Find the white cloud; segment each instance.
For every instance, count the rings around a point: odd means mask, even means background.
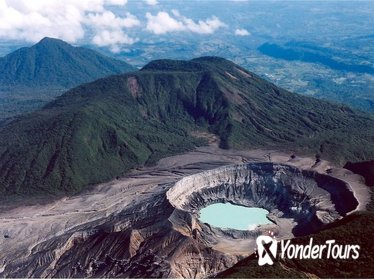
[[[149,5],[153,6],[158,4],[158,0],[145,0],[145,2]]]
[[[245,29],[236,29],[235,31],[235,35],[240,36],[247,36],[251,35],[250,32],[249,32]]]
[[[120,17],[116,16],[113,12],[109,11],[106,11],[102,13],[88,14],[87,22],[91,27],[100,28],[109,28],[113,29],[126,28],[131,28],[140,25],[140,21],[133,15],[129,13],[126,14],[126,17]]]
[[[126,5],[127,0],[31,0],[0,0],[0,40],[21,40],[34,43],[47,36],[61,39],[73,43],[85,38],[89,29],[93,36],[92,42],[98,44],[107,45],[113,47],[118,47],[118,44],[132,44],[135,40],[124,33],[125,29],[140,25],[139,20],[134,16],[128,13],[123,17],[117,16],[107,9],[107,6],[116,6],[120,7]],[[108,43],[113,41],[113,45]]]
[[[221,27],[227,26],[221,22],[218,18],[213,16],[205,21],[200,20],[196,23],[190,19],[185,18],[185,21],[189,30],[196,33],[206,34],[210,34],[215,32],[215,31]]]
[[[129,36],[120,30],[108,31],[109,30],[104,30],[102,31],[97,33],[94,37],[92,41],[95,44],[99,46],[109,46],[112,52],[116,53],[120,51],[121,50],[120,45],[125,44],[131,44],[136,43],[137,39],[130,38]]]
[[[177,17],[182,17],[182,16],[178,10],[174,9],[171,10],[171,11],[174,16]]]
[[[163,34],[171,32],[186,31],[202,34],[213,34],[217,29],[227,26],[216,17],[212,16],[204,21],[200,20],[196,22],[191,19],[181,15],[177,10],[172,10],[173,17],[168,13],[163,11],[153,15],[150,13],[146,13],[147,23],[146,29],[151,32],[158,34]]]
[[[138,40],[128,36],[123,30],[124,29],[132,28],[140,25],[140,21],[133,15],[128,12],[125,17],[119,17],[110,11],[106,11],[102,13],[89,14],[86,22],[90,27],[91,29],[95,30],[95,34],[91,42],[102,47],[110,47],[112,52],[120,52],[120,45],[127,44],[127,45],[135,43]]]
[[[155,16],[151,15],[150,13],[146,13],[147,23],[146,29],[156,34],[163,34],[169,32],[177,31],[181,31],[185,28],[184,27],[183,23],[178,21],[170,16],[167,12],[160,12]]]
[[[126,5],[128,1],[126,0],[106,0],[106,4],[110,5],[121,6]]]
[[[161,11],[154,15],[147,13],[145,23],[141,22],[135,15],[123,12],[123,8],[129,0],[4,0],[0,0],[0,40],[15,40],[35,43],[45,37],[52,37],[61,39],[71,43],[85,42],[89,41],[99,46],[108,47],[113,51],[118,51],[126,45],[134,44],[138,39],[129,34],[132,28],[143,26],[149,31],[156,34],[164,34],[170,32],[188,32],[202,34],[211,34],[226,25],[215,16],[202,20],[193,20],[180,14],[177,10],[173,10],[169,13]],[[157,5],[158,0],[144,0],[150,5]],[[121,10],[121,16],[116,12]]]

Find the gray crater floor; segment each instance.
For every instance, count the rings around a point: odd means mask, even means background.
[[[178,212],[182,211],[186,215],[190,215],[190,219],[196,233],[214,248],[223,252],[233,252],[252,253],[255,249],[255,238],[259,235],[270,232],[278,238],[289,238],[318,231],[322,226],[338,219],[355,210],[359,204],[349,184],[339,179],[310,170],[303,170],[293,166],[268,162],[256,162],[244,164],[227,166],[184,177],[169,189],[166,194],[169,201]],[[214,228],[207,224],[202,224],[199,220],[199,210],[210,204],[219,202],[228,203],[250,207],[259,207],[270,211],[268,217],[274,224],[262,225],[251,231],[244,231]],[[240,246],[236,245],[237,240],[241,240]]]
[[[135,170],[125,178],[98,185],[83,194],[50,202],[43,201],[26,206],[8,206],[0,208],[0,277],[81,277],[146,277],[200,278],[213,275],[230,267],[255,250],[255,237],[273,231],[278,238],[290,238],[316,231],[322,226],[354,211],[365,209],[369,196],[368,189],[362,182],[362,178],[344,169],[336,167],[325,161],[315,164],[314,159],[303,157],[290,158],[291,153],[259,150],[246,151],[220,150],[213,144],[188,153],[163,159],[154,167]],[[199,221],[199,209],[216,202],[227,202],[252,207],[261,207],[267,209],[274,224],[260,226],[252,231],[226,230],[212,227]]]

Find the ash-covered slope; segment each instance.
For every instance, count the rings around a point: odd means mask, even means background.
[[[0,246],[4,244],[4,249],[0,257],[0,277],[5,278],[190,278],[203,278],[217,274],[232,266],[242,258],[253,253],[256,246],[256,237],[272,231],[279,240],[310,232],[314,232],[354,210],[364,209],[366,202],[355,196],[362,186],[352,185],[333,176],[318,173],[314,170],[304,170],[284,164],[264,163],[256,162],[247,164],[227,166],[184,177],[175,183],[176,177],[166,179],[162,169],[151,173],[164,178],[159,181],[148,181],[153,176],[144,172],[126,179],[120,183],[109,183],[106,188],[120,190],[114,195],[120,199],[115,202],[109,200],[100,192],[101,201],[85,201],[90,195],[73,197],[78,201],[66,201],[47,207],[38,223],[33,219],[12,217],[2,224],[8,223],[8,239],[0,239]],[[247,206],[263,207],[270,212],[268,216],[274,223],[260,226],[248,231],[216,228],[199,221],[199,210],[212,203],[227,202]],[[31,232],[41,235],[28,238],[23,238]],[[184,173],[187,169],[181,168],[174,169]]]
[[[345,168],[364,177],[365,179],[366,184],[369,186],[374,186],[374,160],[370,161],[353,163],[349,162],[343,167]]]
[[[48,192],[75,192],[90,184],[101,182],[122,174],[135,167],[154,162],[160,158],[191,149],[205,142],[193,137],[195,131],[208,131],[219,136],[221,148],[283,147],[313,153],[319,153],[336,161],[366,159],[374,157],[374,119],[370,116],[322,101],[294,94],[281,89],[225,59],[214,57],[204,57],[188,61],[163,60],[151,62],[140,71],[101,79],[78,87],[68,92],[41,110],[14,121],[0,130],[0,192],[6,194]]]
[[[215,278],[242,279],[266,278],[271,279],[275,278],[280,279],[315,278],[353,278],[362,279],[373,278],[374,272],[374,267],[371,265],[374,260],[374,243],[370,241],[374,238],[374,212],[357,212],[327,225],[322,231],[314,234],[292,240],[292,244],[301,244],[305,246],[309,244],[312,237],[314,244],[323,245],[328,240],[335,240],[335,244],[356,244],[360,246],[360,255],[358,259],[331,259],[322,258],[314,260],[306,259],[278,259],[273,265],[266,268],[258,266],[258,260],[255,254],[242,260],[232,267],[225,271],[214,276]]]

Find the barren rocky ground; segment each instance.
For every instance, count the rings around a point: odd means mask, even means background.
[[[356,210],[364,210],[369,198],[368,191],[361,177],[323,160],[316,164],[314,158],[299,156],[291,157],[291,153],[275,151],[255,150],[246,151],[224,150],[219,149],[212,138],[211,146],[199,148],[192,152],[163,159],[158,162],[156,166],[137,169],[127,176],[107,183],[94,186],[91,190],[76,196],[63,198],[50,203],[3,209],[0,214],[0,227],[2,234],[0,241],[0,277],[137,277],[205,277],[226,269],[242,258],[253,252],[253,239],[248,239],[248,234],[234,233],[235,238],[225,238],[226,233],[204,225],[196,225],[196,220],[187,215],[182,208],[167,200],[166,193],[178,181],[187,176],[224,166],[254,162],[272,162],[324,174],[342,180],[353,193],[358,202]],[[291,219],[285,219],[280,224],[285,236],[292,233],[291,229],[296,225]],[[335,220],[340,215],[334,215]],[[268,230],[266,227],[258,230]]]

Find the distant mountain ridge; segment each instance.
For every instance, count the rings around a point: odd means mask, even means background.
[[[374,117],[345,107],[292,93],[282,89],[233,63],[222,58],[212,57],[203,57],[188,61],[166,60],[153,61],[139,71],[103,78],[70,90],[40,110],[20,118],[0,129],[0,192],[4,195],[46,193],[74,193],[89,185],[105,181],[124,174],[133,168],[154,162],[163,157],[187,151],[205,143],[204,139],[194,137],[196,131],[207,131],[218,136],[222,148],[250,149],[257,148],[274,148],[319,155],[338,162],[365,160],[374,158]]]
[[[298,62],[318,65],[324,67],[328,71],[336,71],[338,79],[332,76],[329,80],[322,76],[318,77],[321,71],[315,71],[309,78],[306,76],[300,79],[308,82],[308,86],[299,88],[298,93],[311,94],[313,91],[313,96],[318,98],[349,105],[358,109],[373,113],[374,109],[373,83],[369,83],[369,78],[348,78],[350,77],[372,75],[374,74],[374,68],[370,61],[370,57],[358,57],[353,52],[349,54],[308,42],[290,41],[284,44],[278,44],[266,42],[256,49],[262,54],[275,59],[279,59],[290,62]]]
[[[71,88],[80,84],[98,79],[109,75],[127,72],[135,70],[135,68],[125,62],[108,57],[90,49],[79,47],[74,47],[59,39],[45,38],[32,47],[22,48],[15,51],[0,59],[0,86],[6,87],[7,86],[19,85],[33,87],[52,86],[56,87]]]
[[[61,94],[65,91],[81,84],[93,81],[100,78],[115,74],[118,74],[137,70],[135,68],[123,61],[117,60],[101,54],[91,49],[80,47],[74,47],[61,40],[50,38],[44,38],[38,43],[30,47],[25,47],[17,50],[0,59],[0,119],[8,117],[12,117],[20,113],[28,112],[40,107],[48,101]]]
[[[284,47],[276,44],[269,43],[265,43],[258,47],[258,49],[261,53],[275,58],[282,59],[290,61],[301,61],[311,63],[318,63],[327,67],[337,70],[350,72],[361,73],[374,74],[374,68],[369,65],[354,64],[350,64],[338,61],[334,59],[327,55],[324,55],[316,50],[312,51],[303,50]]]

